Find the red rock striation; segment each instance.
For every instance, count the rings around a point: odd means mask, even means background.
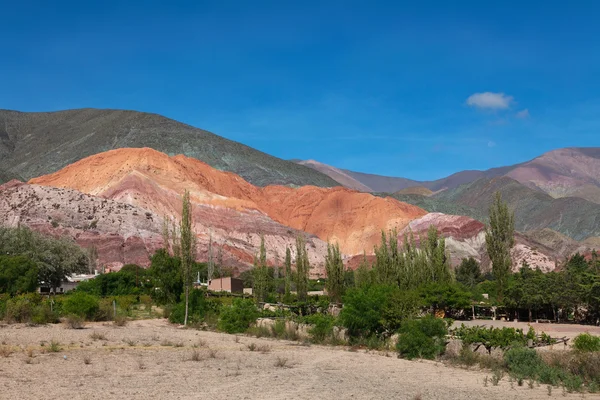
[[[381,198],[343,188],[325,189],[311,186],[307,186],[296,189],[282,186],[255,187],[234,174],[216,170],[201,161],[183,156],[170,157],[155,150],[145,149],[118,149],[95,155],[77,162],[53,174],[32,179],[30,183],[74,189],[87,193],[142,207],[160,215],[178,218],[181,205],[180,196],[186,188],[190,191],[197,226],[196,232],[207,237],[211,230],[223,232],[229,230],[235,220],[258,222],[245,224],[256,236],[262,233],[268,236],[267,228],[259,223],[263,219],[315,235],[322,240],[338,241],[343,252],[348,255],[360,254],[365,250],[369,253],[378,240],[381,229],[403,228],[413,219],[425,215],[425,211],[417,207],[403,203],[391,198]],[[280,244],[274,248],[282,255],[286,248]]]
[[[446,238],[446,247],[450,254],[452,265],[457,266],[463,258],[472,257],[481,262],[485,270],[491,268],[490,261],[486,254],[485,243],[485,226],[480,222],[471,218],[463,216],[448,215],[439,213],[430,213],[421,218],[411,221],[407,227],[399,233],[399,244],[403,243],[404,237],[412,232],[418,244],[420,237],[425,237],[430,226],[435,226],[438,232]],[[534,268],[538,268],[546,272],[556,269],[559,254],[548,247],[518,232],[515,236],[515,245],[511,252],[514,270],[518,270],[524,261]]]

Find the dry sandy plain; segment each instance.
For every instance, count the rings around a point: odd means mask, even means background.
[[[88,324],[85,329],[73,330],[61,324],[35,327],[23,325],[3,325],[0,329],[0,346],[13,351],[9,356],[0,356],[0,399],[7,399],[320,399],[549,399],[546,385],[530,388],[509,383],[506,377],[496,386],[484,385],[485,376],[492,377],[489,371],[467,370],[432,361],[410,361],[399,359],[393,353],[352,351],[347,347],[307,346],[294,342],[184,329],[171,325],[165,319],[130,321],[124,328],[105,323]],[[59,352],[48,352],[52,340],[59,342],[62,348]],[[563,398],[563,390],[555,388],[551,396]],[[581,398],[582,394],[571,394],[566,398]],[[253,343],[257,346],[254,352],[248,349]],[[195,351],[200,361],[192,360]],[[584,398],[594,398],[587,393]]]

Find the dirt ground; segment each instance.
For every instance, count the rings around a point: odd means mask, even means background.
[[[410,361],[399,359],[393,353],[352,351],[347,347],[307,346],[294,342],[232,335],[178,328],[163,319],[131,321],[124,328],[105,323],[88,324],[85,329],[74,330],[60,324],[36,327],[21,325],[5,325],[0,328],[0,347],[14,351],[6,357],[0,354],[0,399],[64,398],[75,399],[326,399],[537,399],[548,398],[547,386],[530,388],[509,383],[506,377],[496,386],[483,384],[486,376],[491,377],[491,372],[460,369],[429,361]],[[51,341],[61,343],[59,352],[50,352]],[[563,397],[562,389],[554,388],[551,397]],[[574,398],[582,395],[567,395]]]

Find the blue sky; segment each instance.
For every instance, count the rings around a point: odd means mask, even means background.
[[[455,1],[391,2],[378,1],[302,2],[273,1],[111,2],[31,2],[26,0],[2,5],[0,31],[0,108],[28,111],[44,111],[88,107],[129,109],[159,113],[241,142],[281,158],[313,159],[352,170],[418,179],[435,179],[463,169],[482,169],[524,161],[552,149],[571,146],[600,146],[600,2]]]

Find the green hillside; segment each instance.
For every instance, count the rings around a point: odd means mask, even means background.
[[[515,226],[518,231],[527,231],[548,228],[552,229],[576,240],[582,240],[592,236],[600,236],[600,205],[580,198],[571,197],[555,199],[543,192],[529,188],[508,177],[500,177],[489,179],[483,179],[448,190],[440,192],[431,197],[444,202],[470,207],[482,215],[486,215],[496,190],[500,192],[503,198],[515,212]]]
[[[79,109],[55,112],[25,113],[0,109],[0,169],[9,170],[27,179],[57,171],[69,164],[91,155],[117,148],[132,147],[149,147],[170,155],[184,154],[205,162],[218,169],[236,173],[255,185],[262,186],[271,184],[292,185],[339,186],[333,179],[313,169],[274,157],[239,143],[221,137],[209,132],[154,114],[120,110]]]

